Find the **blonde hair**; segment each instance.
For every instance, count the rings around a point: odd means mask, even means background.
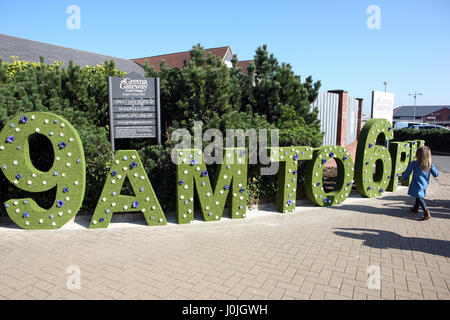
[[[426,146],[423,146],[416,150],[416,156],[418,164],[421,169],[422,170],[426,172],[430,171],[432,162],[432,158],[430,149]]]

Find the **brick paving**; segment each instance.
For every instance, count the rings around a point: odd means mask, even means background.
[[[440,182],[431,181],[427,199],[433,218],[425,222],[418,221],[419,216],[408,211],[412,199],[406,195],[405,188],[376,199],[363,199],[354,193],[342,206],[324,209],[315,207],[306,202],[299,204],[295,213],[285,215],[276,213],[272,205],[248,212],[247,219],[234,221],[228,218],[208,223],[198,220],[188,225],[176,225],[173,215],[168,215],[169,225],[160,227],[146,227],[143,220],[113,222],[107,230],[87,230],[87,221],[81,217],[58,230],[44,231],[23,231],[5,222],[0,223],[0,299],[450,299],[450,185],[450,173],[441,173]],[[68,289],[67,282],[72,273],[67,273],[69,266],[77,266],[81,272],[79,289]],[[380,289],[368,289],[369,266],[380,270]]]

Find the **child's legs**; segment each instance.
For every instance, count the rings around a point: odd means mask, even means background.
[[[416,198],[416,200],[415,207],[417,208],[421,207],[424,212],[427,210],[426,204],[423,198]]]

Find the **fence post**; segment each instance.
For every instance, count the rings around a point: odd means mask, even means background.
[[[363,98],[356,98],[357,101],[358,99],[358,120],[357,124],[356,141],[357,139],[358,141],[361,130],[362,124],[362,116],[363,102]]]
[[[336,141],[336,145],[342,146],[346,146],[346,125],[347,121],[348,103],[348,92],[343,90],[330,90],[327,92],[333,93],[337,93],[339,96],[337,127]]]

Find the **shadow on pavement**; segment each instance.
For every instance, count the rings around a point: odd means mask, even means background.
[[[393,232],[389,231],[371,229],[355,228],[335,228],[335,230],[345,230],[343,231],[334,231],[335,234],[343,237],[364,240],[363,245],[380,249],[390,249],[388,248],[396,249],[416,251],[430,254],[439,255],[445,257],[450,257],[450,241],[415,237],[405,237]],[[362,233],[355,233],[357,232],[364,232]]]
[[[375,207],[362,204],[358,205],[357,204],[347,205],[345,203],[341,206],[331,207],[333,209],[351,211],[355,211],[372,214],[380,214],[413,220],[420,220],[423,216],[423,212],[421,211],[417,214],[410,211],[410,207],[414,204],[415,199],[410,196],[400,196],[395,195],[391,196],[383,196],[382,201],[388,200],[388,203],[383,203],[382,207]],[[425,198],[426,204],[433,218],[450,219],[450,200],[430,200]]]

